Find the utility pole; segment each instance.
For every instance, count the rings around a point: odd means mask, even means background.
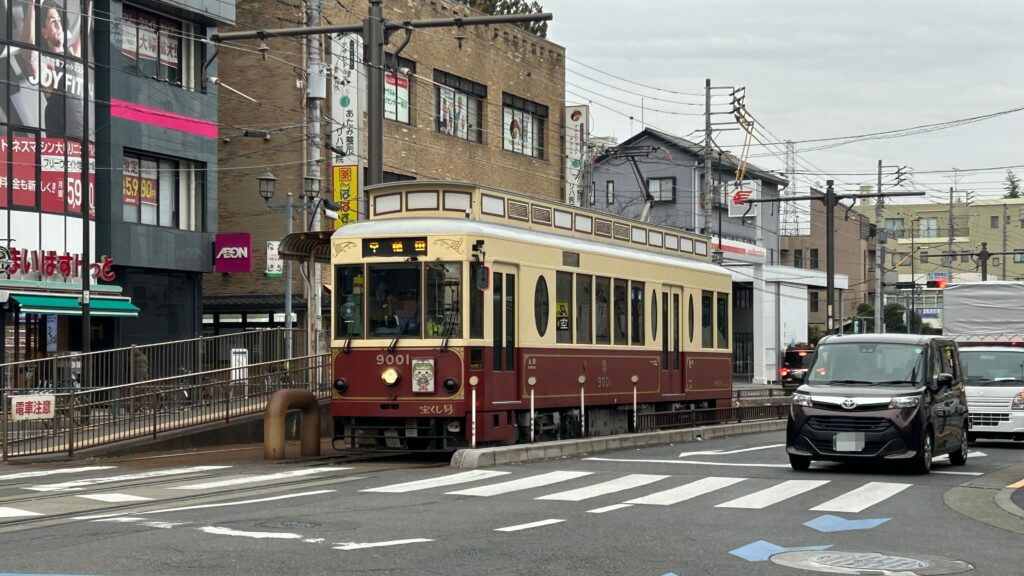
[[[711,237],[710,226],[711,192],[711,141],[712,135],[711,112],[711,79],[705,79],[705,133],[703,155],[704,186],[702,188],[701,199],[701,203],[703,215],[703,234]]]
[[[887,237],[884,227],[883,214],[884,198],[880,197],[875,202],[875,219],[876,235],[875,239],[876,255],[876,268],[874,310],[874,324],[876,333],[884,333],[883,316],[883,301],[885,266],[885,248]],[[883,164],[881,158],[878,162],[876,192],[882,193],[882,174]]]
[[[321,182],[322,170],[321,143],[322,128],[321,103],[326,97],[326,79],[321,63],[321,43],[322,35],[311,35],[306,38],[307,48],[307,153],[306,174],[316,188],[316,199],[321,200]],[[308,283],[307,306],[307,329],[308,335],[307,355],[319,354],[319,335],[322,329],[321,290],[321,266],[311,259],[307,273],[311,279]],[[322,9],[321,0],[306,0],[307,18],[307,25],[314,27],[320,26]],[[321,221],[319,209],[314,206],[310,221],[310,231],[319,231]]]
[[[953,253],[954,227],[954,187],[951,187],[949,191],[949,214],[948,237],[948,253]],[[947,280],[952,282],[953,278],[952,273],[952,255],[948,258],[946,258],[947,274]]]
[[[92,260],[90,255],[93,251],[91,244],[91,225],[90,216],[93,194],[90,184],[91,143],[90,136],[90,113],[92,102],[89,90],[90,82],[89,50],[91,27],[91,2],[89,2],[81,24],[79,33],[83,66],[83,100],[84,108],[83,117],[81,181],[81,211],[83,232],[82,247],[83,254],[81,307],[82,311],[82,339],[81,350],[83,354],[91,353],[91,309],[90,294],[91,266]],[[83,357],[81,365],[80,385],[83,389],[87,387],[88,372],[85,357]]]
[[[1009,224],[1008,208],[1007,203],[1002,203],[1002,250],[1004,253],[1008,251],[1008,222]],[[1007,258],[1002,259],[1001,274],[1001,280],[1006,281]]]

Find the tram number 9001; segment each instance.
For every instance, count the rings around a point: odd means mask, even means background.
[[[378,354],[376,357],[376,363],[378,366],[387,365],[391,366],[396,365],[410,365],[410,358],[408,354]]]

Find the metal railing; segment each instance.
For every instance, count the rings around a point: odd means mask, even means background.
[[[244,362],[251,364],[285,360],[287,328],[273,328],[216,336],[202,337],[190,339],[92,352],[87,354],[77,353],[0,364],[0,388],[56,391],[78,387],[83,381],[80,375],[84,372],[87,387],[107,387],[218,369],[232,366],[232,354],[244,350]],[[302,330],[291,330],[294,347],[294,356],[306,356],[306,339]]]
[[[243,367],[224,367],[111,386],[84,388],[52,388],[45,392],[53,395],[55,417],[42,420],[15,420],[10,408],[19,395],[28,393],[37,394],[38,390],[4,388],[2,392],[4,410],[0,416],[0,442],[3,460],[19,457],[66,453],[71,456],[76,451],[143,437],[156,438],[171,431],[214,422],[230,422],[233,418],[262,412],[271,393],[284,388],[310,389],[320,401],[330,397],[331,367],[329,354],[250,364]]]
[[[685,428],[746,421],[785,418],[789,411],[789,404],[760,404],[760,405],[699,409],[693,409],[653,412],[638,412],[636,432],[649,432],[668,429]]]

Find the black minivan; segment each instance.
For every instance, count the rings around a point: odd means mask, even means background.
[[[925,474],[931,469],[933,455],[949,454],[951,465],[964,465],[967,458],[967,434],[970,425],[962,371],[956,344],[951,340],[938,336],[891,334],[830,335],[819,341],[812,362],[793,396],[788,420],[786,447],[793,470],[807,470],[812,460],[905,462],[915,472]]]

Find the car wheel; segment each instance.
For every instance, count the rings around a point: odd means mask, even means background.
[[[933,444],[930,430],[926,430],[922,435],[918,452],[911,464],[911,469],[913,473],[920,474],[928,474],[931,469],[933,453]]]
[[[966,438],[961,444],[961,447],[957,450],[949,454],[949,459],[951,464],[957,466],[965,465],[968,457],[968,442]]]
[[[808,470],[812,459],[808,457],[790,454],[789,459],[792,469],[798,471],[803,471]]]

